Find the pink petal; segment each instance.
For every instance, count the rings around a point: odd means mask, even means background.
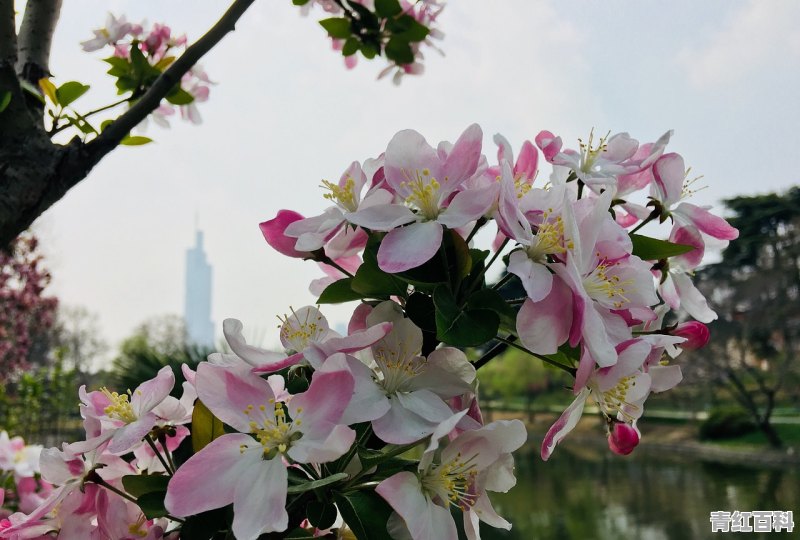
[[[695,228],[691,226],[687,227],[675,225],[670,235],[670,242],[687,245],[694,246],[695,249],[687,253],[672,258],[672,263],[678,263],[683,270],[691,270],[697,267],[702,261],[705,249],[705,243],[699,231]]]
[[[150,411],[167,397],[174,387],[175,379],[174,374],[171,367],[165,366],[159,370],[155,378],[148,380],[139,385],[132,394],[131,401],[131,405],[137,416],[143,415]]]
[[[259,372],[274,372],[294,364],[296,360],[291,360],[284,354],[265,350],[248,344],[245,339],[242,332],[243,326],[239,320],[230,318],[223,321],[223,332],[227,342],[235,354],[250,365],[259,369]]]
[[[215,416],[238,431],[246,433],[250,433],[250,420],[255,421],[261,426],[266,418],[274,422],[274,404],[269,401],[275,398],[272,389],[268,382],[257,376],[246,372],[236,371],[202,361],[198,366],[196,378],[196,387],[199,398]],[[259,408],[264,406],[264,412]]]
[[[316,438],[309,435],[303,437],[293,444],[288,452],[289,457],[300,463],[325,463],[333,461],[344,455],[352,445],[355,439],[355,431],[345,425],[334,425],[324,438]]]
[[[582,415],[585,402],[589,394],[589,390],[584,388],[581,392],[550,428],[543,439],[541,449],[541,456],[544,461],[548,460],[558,443],[576,426]]]
[[[525,347],[538,354],[553,354],[557,351],[559,346],[567,341],[572,323],[572,293],[569,287],[557,276],[553,281],[549,294],[539,302],[526,299],[517,317],[516,325],[518,334]]]
[[[235,488],[233,500],[234,510],[232,530],[236,538],[242,540],[255,540],[263,533],[286,530],[288,523],[288,514],[286,510],[287,481],[288,476],[286,467],[278,457],[270,460],[260,460],[256,465],[249,468],[246,474],[242,475]]]
[[[494,183],[484,188],[476,189],[469,189],[457,193],[448,206],[437,218],[438,222],[450,228],[462,227],[466,224],[479,218],[486,214],[492,206],[497,200],[499,189],[499,185]]]
[[[542,264],[537,263],[530,259],[524,251],[521,250],[511,253],[507,271],[518,276],[529,298],[534,302],[538,302],[544,299],[551,291],[553,282],[553,274]]]
[[[237,486],[247,475],[253,475],[261,460],[261,445],[248,435],[242,434],[225,434],[213,441],[179,467],[169,483],[165,500],[165,507],[174,515],[183,517],[226,506],[234,501]],[[248,449],[243,455],[241,450],[243,446]]]
[[[410,225],[390,231],[383,239],[379,248],[377,256],[379,268],[384,271],[390,273],[397,273],[417,267],[431,259],[436,253],[441,245],[443,233],[443,228],[441,224],[433,222],[414,223]]]
[[[302,423],[299,428],[303,433],[312,433],[316,430],[331,429],[330,425],[339,422],[353,395],[354,381],[353,377],[346,367],[331,372],[326,369],[333,369],[338,366],[326,363],[322,368],[314,373],[311,384],[306,392],[293,396],[288,405],[290,416],[294,419],[302,418]]]
[[[685,164],[683,159],[678,153],[670,153],[664,155],[655,162],[652,169],[654,178],[652,185],[655,197],[668,207],[679,201],[680,199],[686,174]]]
[[[521,174],[524,179],[533,179],[536,175],[538,164],[538,152],[531,142],[527,140],[523,142],[520,154],[514,167],[514,174],[517,175]]]
[[[374,205],[354,212],[346,214],[345,218],[351,223],[371,230],[380,231],[389,231],[406,224],[416,221],[416,216],[409,208],[401,204]]]
[[[387,147],[384,170],[387,182],[395,192],[402,192],[401,184],[408,181],[409,175],[414,176],[417,171],[428,169],[431,176],[443,180],[441,161],[437,153],[426,141],[422,135],[413,130],[404,130],[399,132],[392,138]]]
[[[482,141],[483,136],[481,128],[478,124],[471,124],[460,136],[447,156],[444,165],[443,178],[438,178],[441,183],[446,179],[458,185],[462,181],[472,176],[475,172],[481,155]]]
[[[403,472],[396,474],[380,483],[374,491],[386,500],[405,522],[413,539],[418,540],[434,539],[439,540],[457,540],[457,532],[455,524],[449,511],[435,504],[422,494],[422,487],[414,474],[409,472]]]
[[[683,216],[691,222],[702,232],[720,240],[733,240],[739,237],[739,231],[733,227],[724,219],[718,216],[713,215],[705,209],[688,203],[682,203],[673,210],[673,214],[679,215]]]
[[[129,451],[140,442],[150,431],[155,426],[157,419],[156,415],[152,413],[148,413],[139,419],[116,430],[108,447],[109,452],[115,454],[120,454]]]
[[[306,258],[312,255],[307,252],[301,252],[294,249],[297,239],[283,235],[288,224],[304,219],[302,215],[290,210],[280,210],[274,219],[260,223],[259,226],[265,239],[269,245],[279,252],[290,257],[299,258]]]

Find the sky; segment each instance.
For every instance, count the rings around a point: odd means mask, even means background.
[[[384,61],[360,61],[356,69],[347,71],[316,20],[325,16],[318,10],[305,19],[289,0],[254,3],[235,30],[200,62],[215,82],[208,102],[201,104],[202,126],[175,121],[168,131],[150,124],[145,133],[156,141],[146,146],[118,148],[35,223],[54,280],[50,289],[66,305],[80,305],[99,315],[99,331],[113,348],[149,317],[183,312],[185,251],[193,244],[195,223],[205,232],[206,252],[214,268],[213,317],[221,336],[221,321],[230,316],[244,321],[245,335],[265,346],[277,345],[277,315],[314,301],[306,286],[320,275],[315,264],[282,257],[266,245],[257,225],[287,207],[310,217],[327,207],[319,185],[322,179],[336,180],[352,161],[378,156],[396,131],[413,127],[433,143],[455,139],[468,124],[478,122],[484,130],[484,152],[493,160],[492,134],[503,133],[516,148],[545,128],[561,136],[568,147],[590,132],[628,132],[643,144],[674,128],[669,150],[680,152],[707,188],[696,193],[691,202],[722,208],[720,201],[731,196],[784,190],[799,182],[794,159],[800,146],[800,110],[795,93],[800,83],[800,3],[790,0],[623,1],[555,0],[451,0],[439,19],[445,56],[428,50],[425,75],[405,78],[400,86],[375,78]],[[137,21],[164,22],[193,41],[216,21],[226,3],[208,0],[109,0],[65,0],[50,63],[56,84],[75,79],[93,87],[78,103],[87,110],[115,100],[114,87],[99,53],[84,53],[79,44],[105,23],[106,9]],[[346,307],[323,308],[334,324],[347,320]]]

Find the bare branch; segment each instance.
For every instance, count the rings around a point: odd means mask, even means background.
[[[60,13],[62,0],[37,0],[27,2],[18,38],[18,51],[17,72],[25,79],[33,84],[41,78],[49,75],[49,58],[53,35]]]
[[[17,58],[17,41],[15,25],[15,21],[14,0],[0,0],[0,66],[9,64],[14,65]]]
[[[228,33],[234,30],[236,22],[255,0],[236,0],[215,25],[203,36],[186,50],[168,69],[164,71],[136,104],[112,123],[94,140],[87,144],[87,151],[96,162],[118,145],[129,132],[159,106],[161,101],[180,81],[183,75],[187,72]]]

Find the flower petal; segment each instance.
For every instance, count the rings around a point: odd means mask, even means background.
[[[441,245],[443,233],[443,228],[441,224],[433,222],[414,223],[404,227],[392,230],[384,237],[379,248],[377,256],[380,269],[389,273],[397,273],[417,267],[428,261],[434,256]]]

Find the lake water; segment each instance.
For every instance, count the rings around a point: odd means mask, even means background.
[[[667,457],[641,452],[623,458],[598,448],[564,444],[556,450],[550,461],[544,463],[532,449],[517,455],[517,486],[507,494],[492,494],[495,508],[514,525],[510,532],[481,527],[482,537],[486,540],[506,539],[533,540],[617,540],[624,539],[651,540],[678,540],[730,538],[800,538],[800,472],[797,468],[767,469],[738,467]],[[708,513],[718,510],[732,511],[769,510],[792,510],[797,524],[794,533],[712,533]]]

